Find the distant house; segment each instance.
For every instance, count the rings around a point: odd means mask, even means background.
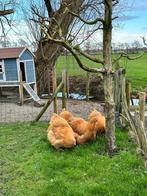
[[[26,86],[33,86],[33,89],[31,90],[36,90],[36,81],[35,70],[34,59],[34,55],[28,48],[24,47],[21,47],[17,48],[0,48],[0,87],[16,86],[17,87],[18,85],[19,89],[20,97],[22,97],[22,84],[27,91]]]

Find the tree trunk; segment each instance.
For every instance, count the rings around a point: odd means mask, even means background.
[[[104,0],[105,6],[105,16],[104,20],[103,41],[103,53],[104,63],[106,71],[106,74],[104,74],[104,85],[105,103],[106,122],[106,135],[108,148],[110,153],[112,153],[116,150],[115,139],[115,110],[114,99],[113,88],[112,73],[111,75],[112,68],[111,49],[112,30],[112,0]]]
[[[50,69],[54,66],[57,59],[60,55],[62,50],[62,46],[56,44],[51,41],[45,42],[40,41],[38,48],[36,52],[36,60],[37,78],[39,88],[41,86],[40,83],[43,83],[44,80],[45,84],[44,88],[48,89],[47,88],[47,82],[45,82],[45,79],[43,75],[45,75],[42,73],[48,74],[46,67],[48,66],[48,69]],[[79,13],[84,0],[77,0],[73,1],[69,0],[64,0],[59,10],[53,14],[53,18],[58,22],[56,23],[54,20],[51,20],[48,32],[52,35],[53,38],[57,38],[59,37],[57,27],[58,29],[58,27],[57,23],[59,24],[59,25],[63,31],[63,36],[66,37],[68,33],[70,25],[72,24],[74,18],[75,17],[68,13],[66,13],[66,6],[71,10],[76,13]],[[40,88],[39,91],[41,90]]]

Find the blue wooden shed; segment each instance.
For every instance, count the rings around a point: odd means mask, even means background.
[[[35,70],[34,59],[34,55],[28,48],[24,47],[21,47],[17,48],[0,48],[0,87],[7,87],[14,86],[19,87],[19,91],[21,102],[23,98],[23,88],[22,90],[23,86],[33,99],[34,99],[35,95],[35,93],[33,97],[33,91],[37,93],[36,86],[36,79]],[[33,86],[33,89],[31,89],[31,86]],[[39,99],[39,98],[35,98],[37,99]]]

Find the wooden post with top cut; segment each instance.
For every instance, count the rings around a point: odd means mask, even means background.
[[[23,84],[22,75],[22,71],[20,70],[19,74],[20,78],[19,91],[20,101],[20,105],[23,105],[24,101],[23,88]]]

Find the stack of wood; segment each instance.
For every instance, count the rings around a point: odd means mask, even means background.
[[[116,71],[114,77],[114,91],[115,109],[117,114],[119,114],[118,116],[117,123],[120,123],[122,127],[130,126],[129,127],[129,133],[130,137],[134,140],[137,145],[137,151],[142,155],[143,155],[145,162],[146,167],[147,165],[147,130],[145,130],[145,104],[146,96],[147,96],[145,92],[140,92],[138,98],[139,96],[139,107],[132,112],[131,111],[130,101],[131,99],[131,84],[125,80],[125,70],[118,66],[117,64]]]
[[[125,76],[123,80],[122,91],[122,113],[123,119],[125,119],[129,126],[129,133],[130,137],[134,140],[137,145],[137,152],[138,152],[142,155],[143,155],[145,162],[145,166],[147,166],[147,131],[145,131],[145,101],[146,93],[142,92],[139,93],[139,111],[135,110],[134,112],[130,112],[130,109],[128,101],[126,101],[126,97],[125,80]],[[123,122],[124,124],[124,121]]]
[[[136,136],[137,143],[139,152],[144,156],[145,164],[147,167],[147,131],[145,131],[145,96],[146,96],[144,92],[140,92],[139,95],[139,112],[137,111],[134,112],[134,125],[135,129],[133,130],[132,130]]]

